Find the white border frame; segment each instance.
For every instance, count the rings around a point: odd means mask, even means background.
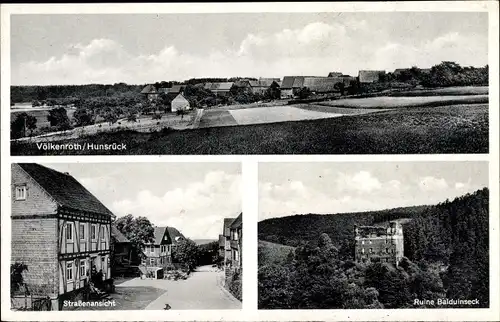
[[[333,3],[242,3],[134,4],[53,4],[1,5],[1,112],[1,154],[2,158],[1,177],[2,203],[1,235],[2,281],[8,281],[10,257],[10,197],[10,163],[19,162],[57,163],[96,162],[242,162],[243,191],[244,235],[245,240],[243,286],[243,310],[211,311],[99,311],[71,312],[11,312],[7,286],[2,287],[2,320],[19,321],[35,320],[40,321],[78,321],[84,319],[88,321],[120,320],[125,321],[191,320],[262,321],[314,320],[361,321],[371,320],[375,321],[408,320],[431,321],[500,320],[499,305],[499,171],[499,133],[498,60],[498,1],[444,1],[440,2],[355,2]],[[10,94],[10,14],[63,13],[67,14],[102,13],[185,13],[302,12],[378,12],[398,11],[481,11],[489,13],[489,46],[490,88],[489,101],[490,153],[470,155],[459,154],[449,155],[295,155],[193,156],[85,156],[73,156],[10,157],[9,127],[10,117],[4,117],[9,110]],[[315,161],[349,162],[385,161],[489,161],[490,189],[490,309],[410,309],[374,310],[257,310],[257,239],[258,161],[290,162]]]

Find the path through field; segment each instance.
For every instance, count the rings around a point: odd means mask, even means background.
[[[153,279],[143,279],[137,278],[125,282],[115,287],[123,287],[146,286],[167,290],[162,295],[148,305],[145,309],[152,310],[163,310],[166,304],[170,305],[172,310],[226,309],[241,309],[241,302],[232,296],[222,285],[223,277],[223,273],[210,266],[204,266],[197,268],[197,272],[193,272],[188,279],[175,281],[171,280]]]

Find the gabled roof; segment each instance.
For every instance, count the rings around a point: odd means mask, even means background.
[[[19,163],[18,166],[23,170],[35,181],[60,205],[69,208],[77,210],[101,214],[115,217],[111,211],[107,208],[91,193],[73,177],[68,174],[62,173],[35,163]]]
[[[339,77],[305,77],[304,80],[303,85],[304,87],[308,87],[311,91],[322,92],[332,92],[336,90],[335,88],[335,84],[339,83],[343,83],[343,79]]]
[[[154,244],[156,245],[160,245],[166,232],[166,234],[169,243],[174,244],[178,243],[181,240],[186,238],[175,228],[173,227],[154,227]]]
[[[234,84],[234,82],[222,82],[220,83],[212,83],[214,84],[212,85],[217,84],[217,88],[211,88],[221,91],[229,91]]]
[[[232,222],[230,228],[233,229],[241,228],[242,226],[242,213],[240,213],[238,217]]]
[[[150,84],[148,85],[146,85],[140,93],[142,94],[157,93],[157,91],[154,85]]]
[[[180,101],[178,100],[184,101],[189,103],[189,102],[184,96],[182,93],[178,93],[180,94],[177,94],[173,100],[173,101],[175,100],[176,101]]]
[[[340,72],[330,72],[328,75],[328,77],[338,77],[344,75]]]
[[[186,85],[174,85],[170,88],[169,93],[179,93],[185,89]]]
[[[295,77],[292,87],[293,88],[302,88],[304,85],[304,77],[300,76],[296,76],[298,77]]]
[[[378,81],[380,78],[380,76],[385,74],[385,71],[383,70],[360,70],[358,76],[359,78],[359,82],[371,82]]]
[[[294,76],[285,76],[283,79],[282,83],[281,88],[286,89],[288,89],[292,88],[295,78]]]
[[[117,243],[130,243],[130,242],[122,232],[117,229],[116,225],[112,224],[111,227],[111,236],[115,239]]]
[[[171,240],[172,240],[172,244],[175,244],[186,238],[184,236],[180,231],[173,227],[167,227],[167,231]]]

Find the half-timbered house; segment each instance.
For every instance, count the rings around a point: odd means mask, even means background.
[[[115,216],[91,193],[73,177],[67,173],[62,173],[38,164],[30,163],[12,164],[11,194],[12,198],[12,249],[11,262],[26,264],[29,269],[22,274],[31,294],[51,299],[53,309],[62,309],[62,302],[66,299],[80,299],[85,296],[87,287],[97,276],[102,287],[112,287],[112,279],[110,265],[110,245],[111,223]]]

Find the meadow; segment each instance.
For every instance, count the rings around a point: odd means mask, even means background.
[[[385,154],[488,153],[489,145],[488,135],[489,131],[488,104],[460,104],[435,107],[410,107],[377,112],[368,114],[312,120],[238,126],[212,127],[189,130],[173,130],[168,128],[152,133],[141,133],[133,131],[122,131],[114,133],[104,133],[67,140],[58,141],[58,143],[93,143],[98,144],[127,143],[127,149],[123,151],[49,151],[39,150],[35,143],[11,143],[11,151],[12,155],[95,154],[126,154],[149,155],[167,154],[172,155],[197,154]]]
[[[269,242],[268,241],[258,240],[258,258],[259,266],[271,264],[280,264],[284,263],[291,252],[294,253],[295,247]]]

